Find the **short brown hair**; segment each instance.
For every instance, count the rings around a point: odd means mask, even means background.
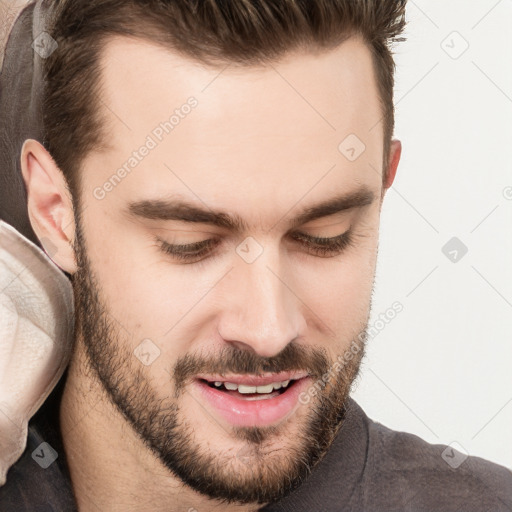
[[[100,78],[99,57],[108,36],[121,35],[149,40],[207,65],[235,64],[244,66],[259,65],[274,61],[287,52],[297,49],[320,50],[334,48],[352,35],[361,35],[371,51],[380,99],[384,134],[383,181],[386,176],[387,164],[394,127],[393,87],[395,66],[390,43],[397,40],[405,25],[405,0],[49,0],[51,13],[48,31],[59,46],[44,62],[45,89],[43,95],[43,143],[63,173],[76,200],[80,189],[80,165],[89,151],[102,149],[106,140],[98,110],[99,84]]]

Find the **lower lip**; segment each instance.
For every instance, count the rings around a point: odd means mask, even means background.
[[[201,394],[213,407],[217,413],[230,423],[237,426],[261,426],[270,425],[283,420],[290,415],[297,405],[299,396],[309,385],[311,378],[306,377],[296,381],[292,386],[283,393],[273,398],[254,400],[245,400],[208,386],[204,381],[198,379],[194,381],[194,385],[199,389]]]

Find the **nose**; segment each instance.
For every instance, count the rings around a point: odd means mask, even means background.
[[[301,311],[302,302],[293,292],[291,285],[282,274],[278,256],[272,256],[269,251],[265,251],[255,262],[238,261],[235,268],[231,271],[223,293],[227,300],[223,302],[221,318],[218,327],[219,333],[223,340],[232,344],[243,350],[252,350],[262,357],[271,357],[281,352],[291,341],[305,334],[306,321]]]

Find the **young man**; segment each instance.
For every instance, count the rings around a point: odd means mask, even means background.
[[[389,45],[403,30],[405,1],[317,0],[158,1],[154,0],[66,0],[52,3],[45,39],[39,41],[45,87],[41,102],[42,136],[25,139],[20,158],[31,226],[55,262],[72,280],[75,302],[75,345],[69,368],[49,400],[32,421],[27,448],[0,490],[1,510],[41,510],[120,511],[501,510],[512,510],[511,473],[505,468],[473,456],[454,468],[443,457],[446,446],[429,444],[413,435],[391,430],[369,419],[349,394],[364,354],[377,255],[380,212],[386,190],[392,185],[400,157],[401,143],[393,138],[393,62]],[[45,441],[60,455],[46,470],[41,469],[30,455]]]

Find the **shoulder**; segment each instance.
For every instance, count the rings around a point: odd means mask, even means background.
[[[29,425],[26,449],[18,461],[8,470],[5,484],[0,487],[0,510],[7,512],[26,512],[36,510],[51,510],[45,507],[49,504],[53,506],[52,510],[75,510],[71,507],[66,509],[70,504],[68,485],[54,461],[59,455],[49,443],[44,442],[38,430],[33,425]]]
[[[0,512],[30,512],[34,511],[71,512],[76,512],[77,508],[60,434],[58,418],[59,405],[67,370],[41,407],[28,423],[27,441],[24,452],[15,464],[8,470],[5,484],[0,487]]]
[[[463,510],[467,512],[487,510],[500,511],[512,511],[512,472],[508,468],[476,456],[467,455],[453,446],[442,444],[432,444],[413,434],[394,430],[368,418],[369,445],[366,474],[382,492],[395,492],[402,496],[403,501],[409,501],[413,511],[419,507],[423,510]]]

